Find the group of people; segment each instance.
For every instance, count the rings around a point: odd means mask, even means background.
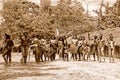
[[[109,47],[108,48],[109,58],[110,62],[114,62],[114,51],[115,43],[113,39],[113,35],[111,34],[110,33],[108,40],[107,38],[107,43],[104,39],[103,41],[103,35],[95,36],[94,35],[94,39],[92,39],[90,38],[90,34],[88,34],[88,39],[85,38],[85,36],[81,36],[78,38],[75,36],[72,38],[71,43],[68,43],[68,41],[65,35],[61,37],[57,37],[57,38],[53,36],[51,39],[47,40],[42,38],[40,39],[37,38],[39,37],[34,37],[34,39],[30,40],[32,39],[28,38],[28,33],[26,32],[24,32],[23,36],[20,37],[21,42],[20,44],[20,48],[22,52],[22,56],[21,60],[22,64],[26,64],[27,62],[27,57],[29,53],[29,50],[32,49],[34,54],[35,54],[35,60],[36,62],[40,62],[40,58],[42,62],[43,60],[43,55],[45,56],[45,60],[47,58],[51,60],[55,60],[56,54],[60,55],[59,56],[59,59],[65,60],[69,60],[69,52],[71,55],[70,59],[77,60],[91,60],[91,55],[93,55],[94,60],[96,60],[96,56],[99,62],[101,62],[102,57],[105,62],[105,46]],[[10,36],[11,35],[5,34],[4,46],[3,53],[2,55],[5,62],[5,65],[11,65],[11,55],[12,49],[14,45],[13,41]],[[31,45],[32,43],[32,47]]]
[[[11,55],[14,45],[15,47],[13,40],[12,40],[10,35],[5,33],[5,41],[4,39],[3,43],[2,56],[5,62],[5,66],[10,66],[11,64]],[[20,43],[21,47],[22,48],[20,48],[22,52],[22,59],[21,60],[26,64],[27,57],[29,50],[28,52],[30,43],[28,42],[30,42],[28,37],[28,33],[26,32],[25,31],[23,35],[25,36],[20,36],[21,44]]]
[[[77,59],[77,53],[79,56],[79,60],[81,60],[81,56],[83,60],[86,60],[91,59],[91,55],[93,55],[94,62],[96,59],[97,56],[97,60],[100,62],[101,62],[103,57],[103,61],[105,61],[105,57],[106,51],[107,50],[109,57],[109,61],[112,62],[114,62],[115,46],[115,41],[113,39],[113,34],[110,34],[107,40],[106,41],[103,39],[103,35],[102,34],[98,35],[95,35],[93,39],[90,38],[90,34],[88,32],[88,39],[85,39],[85,36],[82,36],[78,39],[73,37],[72,44],[71,46],[72,50],[72,51],[70,52],[75,53],[75,59]],[[107,49],[106,48],[107,46]]]

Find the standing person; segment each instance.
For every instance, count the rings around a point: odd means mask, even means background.
[[[103,55],[104,63],[105,61],[105,56],[104,52],[105,40],[103,40],[103,36],[101,35],[99,36],[98,45],[98,52],[99,58],[99,62],[101,62],[101,58]]]
[[[57,51],[57,43],[56,38],[57,37],[53,36],[50,42],[50,46],[51,54],[51,60],[55,60]]]
[[[81,57],[83,57],[82,49],[83,39],[82,41],[82,36],[79,37],[81,38],[79,38],[77,43],[78,49],[77,53],[78,51],[79,61],[81,61]]]
[[[27,62],[27,58],[29,51],[30,41],[28,37],[28,33],[26,32],[24,32],[23,35],[23,37],[21,37],[21,45],[22,57],[21,62],[22,60],[22,64],[26,64]]]
[[[63,49],[63,38],[61,37],[59,38],[57,44],[58,42],[58,49],[59,59],[63,60],[62,59]]]
[[[109,36],[108,43],[108,47],[109,51],[108,49],[109,53],[109,60],[110,62],[114,62],[114,55],[115,47],[115,43],[113,39],[113,34],[110,34]]]
[[[36,36],[33,41],[34,45],[35,44],[33,48],[34,48],[33,51],[34,56],[35,54],[35,59],[36,63],[39,63],[40,61],[41,53],[42,53],[40,40],[39,40],[37,36]]]
[[[63,60],[67,59],[68,62],[68,48],[67,39],[65,35],[63,37],[63,55],[62,56]]]
[[[5,63],[5,67],[6,65],[11,65],[11,56],[12,48],[14,45],[14,44],[10,36],[11,35],[5,34],[5,41],[3,42],[5,42],[3,55],[2,55],[4,59]],[[9,60],[9,64],[8,64],[8,60]]]
[[[94,62],[95,60],[95,56],[97,56],[97,60],[99,61],[98,48],[98,36],[94,36],[94,40],[93,47],[93,52]]]
[[[66,36],[64,34],[63,39],[63,45],[64,47],[68,45]]]
[[[88,49],[86,38],[85,40],[85,36],[83,36],[82,39],[83,43],[82,41],[82,49],[83,47],[82,51],[83,55],[83,60],[85,60],[85,56],[87,53],[87,47]]]
[[[73,37],[72,40],[72,44],[70,46],[70,51],[72,55],[71,54],[71,58],[73,58],[73,60],[77,60],[77,54],[78,50],[77,52],[78,48],[77,43],[78,42],[77,37]]]

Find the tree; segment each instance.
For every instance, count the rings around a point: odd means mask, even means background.
[[[49,37],[54,35],[54,32],[57,26],[60,29],[61,33],[66,33],[72,31],[74,34],[77,30],[77,32],[85,32],[91,30],[89,29],[93,29],[91,27],[85,19],[86,17],[84,13],[84,9],[81,3],[82,2],[77,2],[77,0],[74,0],[72,3],[71,0],[65,1],[67,0],[62,0],[55,6],[54,6],[49,3],[48,3],[44,5],[39,6],[36,4],[32,2],[30,2],[26,0],[3,0],[3,9],[1,11],[1,15],[3,19],[2,26],[7,31],[12,34],[14,39],[16,39],[21,31],[25,31],[29,32],[30,36],[33,35],[39,35],[43,37]]]
[[[79,26],[83,24],[84,18],[85,17],[84,13],[84,9],[81,3],[75,0],[73,2],[69,3],[65,0],[60,0],[56,7],[55,8],[55,13],[54,11],[55,16],[55,20],[53,20],[57,23],[57,27],[59,27],[64,33],[67,32],[71,31],[72,30],[73,32],[73,28],[75,30],[77,25],[78,26]]]
[[[31,27],[33,22],[32,20],[37,16],[39,12],[38,13],[39,7],[39,6],[31,2],[29,2],[25,0],[3,0],[3,8],[1,12],[1,15],[4,21],[3,20],[2,25],[6,31],[9,31],[6,33],[9,33],[13,35],[14,37],[12,38],[16,38],[17,37],[20,30],[22,30],[30,32],[33,30],[33,27]]]
[[[100,11],[96,11],[98,10],[94,11],[98,14],[99,18],[99,20],[105,28],[112,27],[120,27],[120,21],[119,23],[120,17],[119,19],[120,13],[120,1],[118,0],[115,2],[117,3],[115,3],[111,6],[110,6],[108,1],[106,5],[105,5],[102,0],[101,4],[102,5],[100,6],[105,8],[105,12],[100,12],[102,11],[100,8]],[[104,15],[103,16],[103,14],[104,14]],[[112,26],[111,27],[111,25],[112,25]]]

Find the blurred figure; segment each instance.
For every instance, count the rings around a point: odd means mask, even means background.
[[[82,41],[82,36],[80,36],[80,38],[78,40],[77,44],[78,48],[77,53],[78,51],[79,60],[80,62],[82,57],[83,57],[82,49],[83,39]]]
[[[14,45],[14,44],[10,36],[11,35],[5,34],[5,39],[4,44],[5,42],[4,47],[3,55],[1,56],[3,56],[5,63],[5,67],[6,65],[11,65],[11,56],[12,48]],[[9,64],[8,64],[8,60],[9,60]]]
[[[27,62],[27,57],[29,52],[30,42],[29,37],[28,39],[28,34],[29,33],[25,32],[24,31],[23,36],[20,37],[21,41],[21,47],[22,55],[22,59],[21,60],[22,64],[26,64]]]
[[[95,35],[94,38],[93,49],[93,53],[92,51],[93,54],[94,60],[95,62],[95,56],[97,56],[97,60],[99,61],[98,48],[98,36]]]
[[[62,57],[63,53],[63,47],[64,47],[63,43],[64,45],[63,41],[63,37],[59,37],[58,42],[58,49],[59,59],[63,60],[62,59],[63,55]]]
[[[33,44],[35,45],[32,46],[33,50],[33,54],[35,55],[35,59],[36,63],[39,63],[40,61],[41,53],[42,55],[41,43],[37,36],[36,36],[33,41]]]
[[[63,55],[62,56],[63,60],[67,60],[68,62],[68,55],[69,57],[68,53],[69,51],[68,48],[69,50],[67,39],[65,35],[63,37]]]
[[[77,45],[78,40],[76,36],[75,35],[72,39],[72,44],[70,46],[70,51],[72,55],[71,54],[71,58],[74,60],[77,60],[78,46]]]
[[[104,63],[105,61],[105,56],[104,52],[105,40],[103,40],[103,38],[102,33],[100,36],[99,34],[98,45],[98,52],[99,58],[99,62],[101,62],[101,58],[103,55]]]
[[[73,36],[72,39],[72,44],[77,45],[78,40],[76,36]]]
[[[109,36],[108,43],[108,47],[109,51],[108,49],[109,55],[109,60],[110,62],[114,62],[114,55],[115,47],[115,43],[113,39],[113,34],[110,34]]]

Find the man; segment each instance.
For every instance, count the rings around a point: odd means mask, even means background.
[[[23,35],[23,37],[21,37],[21,44],[22,56],[22,60],[21,58],[22,64],[26,64],[27,60],[28,53],[29,51],[30,41],[28,37],[28,33],[26,32],[24,32]]]
[[[12,48],[14,45],[14,44],[11,38],[10,39],[10,35],[6,34],[5,35],[5,41],[3,42],[5,42],[3,55],[2,55],[4,59],[5,63],[5,67],[6,65],[11,65],[11,56]],[[8,64],[8,60],[9,60],[9,64]]]
[[[98,36],[94,36],[94,41],[93,45],[94,45],[93,50],[92,54],[93,53],[94,60],[95,62],[95,57],[96,55],[99,62],[98,48]]]
[[[50,50],[51,60],[55,60],[57,51],[57,45],[58,47],[57,43],[56,38],[54,35],[50,41]]]
[[[35,55],[35,59],[36,63],[39,63],[40,61],[40,53],[41,55],[40,49],[39,49],[41,45],[40,40],[36,37],[38,36],[36,36],[33,41],[33,44],[35,45],[32,46],[33,50],[33,54]]]
[[[99,58],[99,62],[101,62],[101,58],[103,55],[104,61],[105,63],[105,56],[104,51],[105,41],[103,40],[103,36],[101,35],[99,36],[98,45],[98,52]]]
[[[58,49],[59,59],[63,60],[62,59],[63,55],[62,57],[63,51],[64,44],[63,46],[64,42],[63,44],[63,38],[61,36],[58,40],[57,45],[58,43]]]
[[[70,51],[72,55],[71,54],[71,58],[73,58],[73,60],[77,60],[77,56],[78,48],[77,43],[78,41],[76,36],[75,35],[72,39],[72,44],[70,46]]]
[[[108,43],[108,47],[109,51],[108,49],[109,53],[109,58],[110,62],[114,62],[114,55],[115,47],[115,43],[113,39],[113,34],[110,34],[109,37]]]
[[[83,42],[82,37],[81,35],[80,38],[78,40],[77,44],[78,48],[77,53],[78,51],[79,61],[81,61],[81,57],[83,56],[82,49],[83,49],[82,46]]]
[[[63,39],[63,46],[66,47],[68,45],[67,38],[64,34]]]
[[[90,47],[86,39],[85,40],[85,36],[82,37],[83,42],[82,43],[82,49],[83,47],[82,51],[83,55],[83,60],[86,60],[85,56],[87,55],[87,61],[89,57],[90,59]]]
[[[65,35],[63,37],[63,50],[62,54],[63,52],[62,57],[64,61],[66,59],[68,62],[68,48],[67,39]]]

